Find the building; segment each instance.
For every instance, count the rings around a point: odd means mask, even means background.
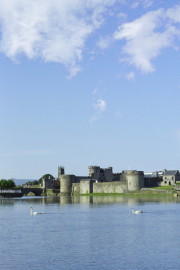
[[[153,172],[145,172],[144,175],[144,187],[148,188],[149,187],[156,187],[161,185],[162,179],[163,171],[157,171]]]
[[[111,167],[105,168],[101,168],[98,166],[89,166],[89,176],[79,176],[63,174],[59,175],[60,185],[60,194],[76,194],[99,193],[122,193],[139,190],[144,187],[144,172],[140,171],[133,170],[123,171],[122,173],[118,173],[114,174]]]
[[[112,168],[112,167],[105,168],[101,168],[98,166],[90,166],[88,167],[89,171],[89,176],[90,178],[98,181],[99,182],[112,182],[114,177],[113,175]]]
[[[80,176],[65,174],[64,167],[58,167],[58,177],[56,180],[52,179],[43,179],[43,187],[46,189],[59,189],[60,195],[73,194],[78,194],[101,193],[124,193],[137,191],[142,188],[146,188],[159,186],[174,185],[180,180],[180,174],[178,170],[167,170],[152,172],[144,173],[143,171],[129,170],[125,170],[120,173],[113,173],[112,167],[104,168],[99,167],[101,166],[88,166],[89,171],[88,176]]]
[[[179,170],[166,170],[166,168],[163,172],[161,186],[171,185],[175,185],[177,181],[180,181],[180,175]]]

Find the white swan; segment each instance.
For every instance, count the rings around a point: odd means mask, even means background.
[[[134,211],[133,207],[132,209],[131,207],[132,211],[132,214],[140,214],[144,212],[141,210]]]
[[[41,212],[33,212],[33,207],[30,207],[31,211],[30,213],[31,215],[35,215],[42,214]]]

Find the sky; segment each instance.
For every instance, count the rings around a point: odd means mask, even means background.
[[[57,178],[58,166],[65,166],[65,174],[73,174],[81,176],[88,176],[88,166],[95,165],[105,168],[111,166],[114,173],[130,169],[148,172],[166,169],[180,169],[180,90],[180,2],[176,0],[172,1],[152,0],[19,0],[0,0],[0,178],[25,178],[38,179],[47,172]]]

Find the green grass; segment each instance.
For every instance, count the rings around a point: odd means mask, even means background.
[[[168,185],[170,186],[163,186],[157,187],[153,187],[150,189],[161,190],[171,190],[176,186],[172,185]]]
[[[109,196],[119,197],[117,196],[126,197],[144,197],[161,196],[170,196],[173,194],[158,193],[154,191],[155,192],[148,190],[150,191],[140,192],[142,191],[137,192],[139,191],[127,193],[96,193],[80,194],[73,194],[73,196],[88,196],[92,197],[96,196],[100,196],[104,197]]]

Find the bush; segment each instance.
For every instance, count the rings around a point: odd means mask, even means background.
[[[15,187],[15,184],[13,180],[11,179],[7,180],[5,179],[1,179],[0,182],[0,189],[10,189]]]
[[[32,180],[34,181],[29,181],[24,184],[23,186],[31,186],[38,185],[38,181],[36,180]]]
[[[50,174],[46,174],[44,175],[39,179],[38,183],[41,184],[42,184],[42,179],[48,180],[49,179],[56,179]]]

